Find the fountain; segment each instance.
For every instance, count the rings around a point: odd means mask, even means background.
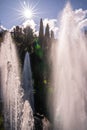
[[[33,118],[33,116],[31,112],[30,113],[31,107],[28,100],[26,100],[24,104],[23,114],[22,117],[21,130],[33,130],[34,126],[32,125],[34,125],[32,120]],[[27,119],[27,120],[26,121],[26,119]]]
[[[54,86],[54,96],[53,100],[54,106],[54,130],[87,130],[87,57],[87,47],[85,38],[84,34],[81,30],[76,20],[74,11],[73,11],[71,6],[70,3],[68,3],[65,8],[62,15],[60,29],[58,40],[58,44],[56,45],[52,51],[52,76],[53,79],[52,82]]]
[[[1,90],[1,94],[3,105],[4,121],[5,126],[5,130],[33,130],[34,122],[33,114],[32,109],[30,105],[29,101],[23,100],[24,95],[24,91],[21,85],[20,72],[20,70],[18,60],[17,52],[15,48],[15,45],[12,40],[11,36],[9,32],[8,31],[5,35],[3,43],[1,43],[0,52],[0,70]],[[25,121],[26,122],[26,126],[22,125]],[[27,112],[27,116],[26,114]],[[23,118],[24,116],[24,120]]]
[[[34,98],[33,91],[34,93],[32,82],[32,76],[30,62],[30,57],[28,52],[26,52],[25,57],[24,63],[23,74],[23,85],[24,91],[25,95],[24,93],[24,98],[25,100],[29,100],[31,106],[33,110],[34,113]]]

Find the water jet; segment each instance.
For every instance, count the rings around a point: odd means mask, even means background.
[[[19,62],[15,45],[11,37],[11,35],[8,31],[5,35],[4,40],[1,44],[0,57],[0,70],[1,88],[1,96],[3,104],[4,111],[3,109],[4,117],[4,122],[5,130],[33,130],[34,124],[33,112],[31,107],[29,101],[23,99],[24,95],[25,94],[21,84],[21,80],[20,71]],[[24,123],[25,121],[25,126],[23,125]],[[27,116],[26,114],[27,112]],[[24,116],[24,120],[23,118]]]
[[[52,75],[53,81],[52,81],[54,88],[54,96],[53,100],[54,108],[54,130],[87,130],[87,85],[87,47],[85,38],[84,34],[81,30],[75,18],[75,14],[69,2],[66,6],[64,9],[61,20],[60,30],[58,38],[58,43],[55,48],[56,49],[52,50],[53,55],[52,56],[52,64],[53,62]]]

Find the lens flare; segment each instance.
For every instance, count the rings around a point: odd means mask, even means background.
[[[32,10],[26,9],[25,9],[24,12],[24,16],[27,18],[32,18],[32,13],[33,15]]]
[[[28,2],[24,1],[23,4],[20,0],[20,8],[15,10],[17,11],[19,16],[18,19],[22,19],[26,20],[27,19],[31,19],[35,17],[38,17],[38,13],[39,15],[38,11],[39,12],[37,8],[36,8],[39,3],[39,1],[35,4],[36,3],[31,3],[31,4]]]

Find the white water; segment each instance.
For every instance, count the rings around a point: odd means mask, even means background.
[[[29,100],[31,107],[33,110],[34,112],[34,96],[33,91],[34,93],[33,86],[32,82],[33,84],[32,79],[32,75],[30,63],[30,57],[28,52],[26,52],[24,61],[23,74],[23,86],[25,95],[24,99],[27,100]]]
[[[14,43],[13,42],[11,36],[9,32],[7,32],[5,36],[4,41],[5,42],[1,43],[0,54],[0,62],[1,78],[1,91],[3,104],[4,108],[3,112],[4,114],[5,126],[5,130],[22,130],[21,124],[23,120],[22,119],[22,115],[24,115],[25,111],[23,111],[25,104],[23,100],[23,96],[24,96],[23,90],[21,86],[20,74],[20,70],[18,61],[17,54]],[[32,130],[32,128],[33,127],[29,126],[31,122],[32,126],[34,125],[33,113],[31,107],[30,108],[28,104],[27,108],[28,112],[30,112],[32,116],[29,116],[31,117],[26,116],[25,121],[25,123],[27,119],[27,121],[31,121],[27,125],[24,130],[27,130],[27,127],[29,128],[28,130]]]
[[[57,46],[56,44],[52,52],[52,60],[53,64],[52,73],[54,89],[54,130],[87,130],[87,47],[85,37],[83,33],[81,31],[75,19],[75,15],[69,3],[68,3],[65,8],[62,15],[60,28],[59,39]]]
[[[23,113],[22,117],[21,130],[33,130],[34,126],[32,125],[34,125],[32,119],[33,119],[33,115],[30,110],[31,110],[31,108],[29,104],[29,101],[27,99],[24,104]],[[26,121],[26,119],[27,119],[27,120]]]

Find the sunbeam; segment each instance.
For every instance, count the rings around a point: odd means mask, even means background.
[[[18,15],[19,18],[27,20],[27,19],[31,19],[35,17],[38,17],[39,12],[37,8],[36,8],[39,3],[38,1],[36,4],[31,3],[31,4],[28,2],[24,1],[23,4],[20,0],[20,5],[21,5],[20,9],[16,9],[16,12],[17,10],[19,17]]]

